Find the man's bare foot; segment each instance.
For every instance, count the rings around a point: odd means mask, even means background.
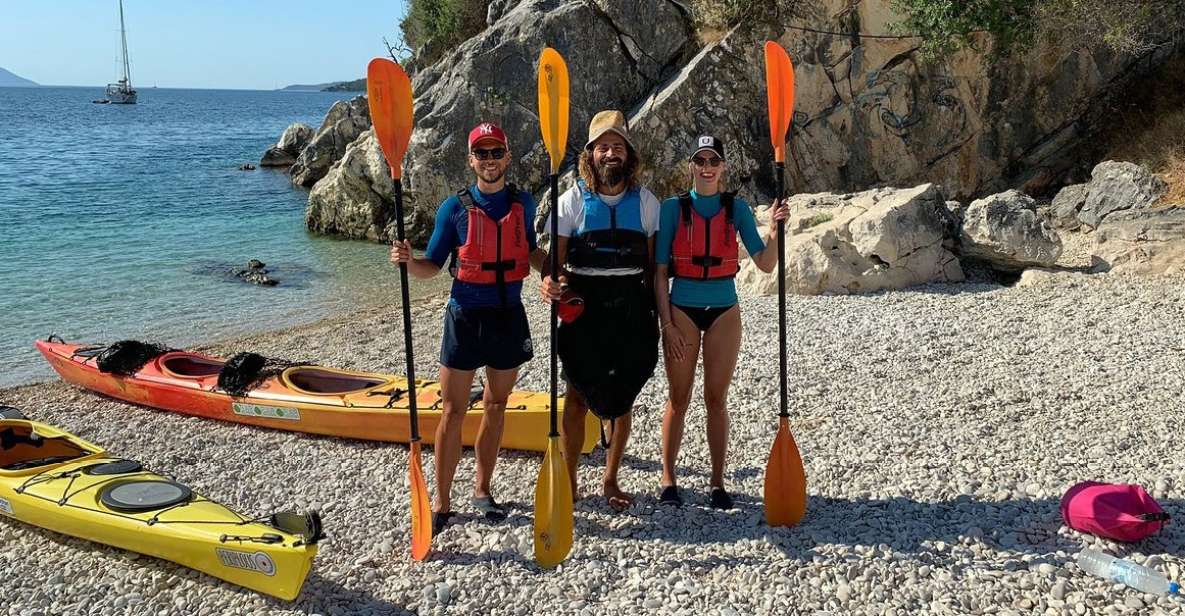
[[[633,503],[633,496],[624,492],[614,483],[608,483],[603,485],[604,495],[609,506],[617,512],[622,512],[629,508]]]

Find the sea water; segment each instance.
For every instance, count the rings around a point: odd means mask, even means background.
[[[228,336],[304,323],[374,301],[397,301],[398,277],[380,244],[324,238],[307,232],[303,218],[308,192],[291,184],[289,176],[278,170],[239,171],[241,163],[255,163],[290,123],[300,121],[317,128],[333,101],[354,96],[349,93],[141,89],[139,105],[92,105],[101,88],[0,88],[0,387],[48,378],[53,374],[33,348],[34,340],[55,332],[68,340],[101,341],[135,338],[181,346]],[[263,261],[281,284],[270,289],[232,280],[225,272],[254,258]]]

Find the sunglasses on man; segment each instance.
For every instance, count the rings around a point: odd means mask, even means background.
[[[471,150],[472,155],[479,160],[487,160],[491,159],[496,160],[500,160],[505,156],[507,152],[505,148],[498,148],[486,149],[476,148]]]
[[[693,157],[692,161],[696,166],[701,167],[709,166],[713,168],[719,167],[723,161],[723,159],[716,157],[705,158],[703,157]]]

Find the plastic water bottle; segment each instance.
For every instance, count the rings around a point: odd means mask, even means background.
[[[1091,549],[1083,549],[1078,556],[1077,563],[1082,569],[1096,576],[1126,585],[1142,592],[1159,596],[1179,594],[1181,588],[1177,582],[1171,582],[1161,573],[1153,569]]]

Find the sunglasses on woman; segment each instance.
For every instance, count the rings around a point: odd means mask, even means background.
[[[506,148],[478,149],[476,148],[470,151],[472,155],[479,160],[487,160],[491,159],[496,160],[500,160],[506,155]]]
[[[709,166],[713,168],[719,167],[723,161],[723,159],[716,157],[705,158],[701,157],[693,157],[692,161],[696,166],[701,167]]]

